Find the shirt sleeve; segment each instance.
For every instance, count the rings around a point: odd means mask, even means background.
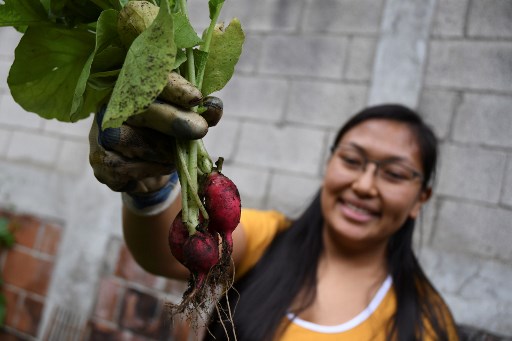
[[[272,210],[265,211],[261,210],[247,209],[242,209],[241,220],[241,224],[238,228],[243,228],[246,238],[246,249],[239,265],[237,266],[235,278],[238,279],[248,272],[259,260],[278,232],[288,228],[291,222],[280,212]]]

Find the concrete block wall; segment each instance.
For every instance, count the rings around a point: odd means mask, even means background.
[[[319,187],[326,157],[336,129],[352,114],[368,104],[386,101],[400,102],[418,108],[442,140],[440,167],[434,197],[423,214],[417,248],[426,270],[451,305],[457,321],[512,337],[511,281],[512,275],[510,244],[512,240],[512,115],[508,110],[512,100],[512,3],[507,0],[320,0],[238,0],[226,3],[221,16],[225,21],[239,16],[246,33],[244,51],[232,81],[217,95],[224,100],[225,110],[222,122],[208,133],[205,142],[211,156],[225,156],[225,173],[239,185],[243,206],[278,209],[292,216],[298,215]],[[88,315],[93,311],[94,301],[74,300],[96,290],[111,236],[120,237],[119,196],[98,183],[94,178],[87,161],[87,135],[91,118],[72,124],[44,120],[23,111],[11,98],[5,81],[20,34],[9,28],[0,28],[0,205],[17,211],[50,217],[64,222],[65,230],[59,252],[68,256],[58,258],[47,300],[57,306],[69,306]],[[206,1],[189,0],[190,13],[194,26],[202,30],[208,23]]]
[[[451,0],[438,1],[430,38],[422,92],[419,107],[434,126],[442,141],[440,166],[436,188],[435,206],[428,244],[429,252],[425,252],[424,258],[434,257],[428,268],[430,272],[460,320],[510,335],[512,324],[511,294],[512,288],[508,282],[512,277],[512,254],[509,246],[512,239],[511,173],[512,139],[512,24],[512,2],[504,0],[474,1]],[[477,310],[478,314],[470,311],[469,306]]]

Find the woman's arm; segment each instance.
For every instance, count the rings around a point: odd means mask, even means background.
[[[144,216],[136,215],[127,208],[123,206],[123,228],[124,238],[127,246],[137,263],[145,270],[155,275],[176,279],[187,280],[189,276],[189,271],[173,257],[169,247],[168,240],[169,229],[174,219],[180,211],[181,207],[180,194],[175,201],[165,210],[157,215],[149,216]],[[246,241],[245,234],[242,227],[239,225],[233,234],[233,251],[232,255],[235,266],[240,263],[244,253],[246,245]]]

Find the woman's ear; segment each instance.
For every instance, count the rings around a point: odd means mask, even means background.
[[[430,198],[432,194],[432,189],[433,188],[429,187],[423,190],[422,190],[418,197],[416,202],[411,210],[409,214],[409,218],[416,219],[419,214],[424,203],[426,203]]]

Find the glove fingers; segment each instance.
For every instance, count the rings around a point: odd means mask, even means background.
[[[139,182],[150,177],[164,176],[169,174],[175,169],[174,165],[143,161],[124,157],[115,152],[110,151],[98,148],[90,154],[90,161],[96,177],[100,182],[105,184],[114,191],[133,192],[138,190]]]
[[[113,129],[107,129],[100,133],[100,143],[105,149],[115,151],[128,158],[134,158],[142,160],[167,164],[173,164],[175,152],[175,141],[173,137],[145,128],[134,127],[124,124],[121,127]]]
[[[150,128],[165,134],[175,136],[176,138],[192,140],[204,138],[208,130],[208,124],[204,118],[200,115],[191,111],[181,109],[172,105],[160,103],[152,103],[146,111],[140,114],[132,116],[127,120],[128,125]]]
[[[207,122],[209,127],[215,126],[220,120],[223,114],[223,105],[222,101],[218,98],[213,96],[209,96],[204,99],[202,105],[206,110],[200,114]]]

